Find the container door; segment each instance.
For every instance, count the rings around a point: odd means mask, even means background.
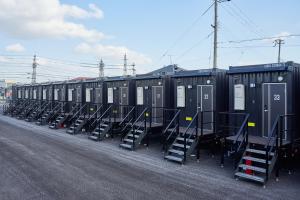
[[[129,102],[128,99],[128,87],[120,87],[120,113],[121,118],[125,117],[126,113],[126,110],[129,108],[125,107],[122,107],[122,105],[123,105],[127,106]]]
[[[98,104],[102,104],[102,88],[96,88],[95,91],[95,103]]]
[[[82,89],[83,88],[80,87],[76,88],[76,97],[75,100],[76,98],[76,103],[81,103],[82,101]]]
[[[158,123],[162,123],[163,121],[163,90],[163,86],[153,86],[152,89],[152,122]]]
[[[262,121],[263,126],[262,131],[263,131],[263,135],[264,137],[268,137],[272,128],[273,125],[277,117],[277,116],[286,114],[286,84],[284,83],[265,83],[267,84],[263,84],[263,101],[262,99],[263,105],[263,123]],[[286,135],[282,136],[285,140],[286,136]]]
[[[203,129],[212,131],[213,129],[213,124],[212,122],[214,121],[213,110],[213,86],[211,85],[198,85],[197,88],[197,110],[199,111],[203,111]],[[199,128],[201,128],[201,115],[199,115]]]

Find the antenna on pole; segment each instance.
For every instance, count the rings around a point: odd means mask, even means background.
[[[219,26],[218,21],[218,4],[226,1],[231,1],[229,0],[214,0],[214,25],[211,26],[214,28],[214,46],[213,63],[213,69],[216,69],[218,64],[217,62],[218,54],[218,30]]]
[[[277,39],[274,41],[274,47],[278,45],[278,58],[277,62],[280,63],[281,61],[281,45],[284,44],[285,44],[283,39],[279,39],[281,38]]]
[[[127,76],[127,57],[126,52],[124,56],[124,61],[123,72],[123,76]]]
[[[32,75],[32,84],[35,84],[36,82],[36,70],[37,66],[36,55],[34,55],[33,59],[32,70],[33,68]]]
[[[170,60],[170,65],[173,65],[172,56],[174,55],[168,55]]]
[[[99,78],[103,79],[104,77],[104,63],[102,59],[101,58],[99,65]]]
[[[135,63],[133,63],[132,66],[132,75],[135,76],[136,76],[136,74]]]

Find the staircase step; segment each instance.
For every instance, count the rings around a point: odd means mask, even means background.
[[[144,131],[143,130],[135,129],[134,131],[137,133],[143,133]]]
[[[133,136],[133,134],[129,134],[126,136],[130,137],[134,137]],[[134,134],[135,138],[140,138],[138,137],[140,136],[135,134],[135,136]]]
[[[250,165],[241,164],[238,166],[244,170],[248,169],[251,170],[258,172],[264,173],[267,171],[263,168]]]
[[[93,135],[99,135],[100,133],[96,131],[92,132]]]
[[[184,155],[184,152],[179,150],[171,149],[169,149],[168,152],[170,153],[174,153],[180,155]]]
[[[265,155],[267,153],[263,150],[260,150],[248,148],[249,149],[246,149],[247,152],[259,154]],[[270,153],[268,154],[272,156],[274,155],[274,152],[272,152]]]
[[[257,158],[249,156],[245,156],[244,155],[243,160],[248,160],[260,163],[266,163],[266,160],[264,159]],[[269,164],[271,164],[271,161],[268,161]]]
[[[92,140],[96,140],[100,139],[96,136],[92,136],[94,135],[87,137]]]
[[[184,144],[174,143],[172,146],[183,148],[184,148]],[[191,147],[188,145],[186,145],[187,150],[189,148]]]
[[[177,137],[177,140],[182,141],[184,141],[184,138],[182,137]],[[195,140],[193,139],[186,139],[187,142],[193,142]]]
[[[265,181],[265,179],[261,177],[253,175],[245,174],[247,173],[238,172],[234,174],[236,175],[235,176],[243,178],[250,180],[256,181],[262,183],[266,182]]]
[[[118,146],[128,149],[132,149],[132,145],[123,143]]]
[[[131,143],[133,143],[133,140],[131,139],[124,139],[123,141]]]
[[[168,156],[165,156],[165,159],[173,161],[180,162],[182,163],[183,162],[183,158],[178,157],[170,155],[166,155]]]

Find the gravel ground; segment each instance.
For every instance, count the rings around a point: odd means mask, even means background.
[[[300,191],[300,174],[297,170],[290,175],[283,171],[277,183],[272,176],[265,189],[259,185],[233,179],[233,171],[232,166],[229,162],[223,169],[218,166],[219,156],[213,158],[206,152],[202,152],[200,162],[196,162],[192,157],[185,166],[165,161],[162,155],[160,146],[154,144],[148,148],[142,147],[134,152],[118,148],[119,138],[109,139],[102,142],[96,142],[88,140],[85,135],[79,135],[73,136],[65,134],[65,130],[51,130],[46,127],[40,127],[31,123],[0,115],[0,200],[17,199],[27,200],[36,199],[69,199],[73,200],[80,199],[145,199],[170,199],[174,200],[197,199],[299,199]]]

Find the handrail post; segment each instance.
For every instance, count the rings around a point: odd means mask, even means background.
[[[184,133],[184,163],[186,160],[186,133]]]
[[[203,119],[203,112],[202,110],[200,114],[202,115],[200,115],[201,119],[200,118],[201,125],[200,123],[201,128],[200,126],[201,130],[201,138],[203,135],[203,128],[204,124]],[[196,120],[197,126],[197,131],[196,129],[197,133],[197,139],[198,137],[198,128],[199,118],[198,120],[199,113],[197,116],[197,122]]]
[[[199,137],[198,132],[198,130],[199,126],[198,128],[199,120],[199,112],[196,117],[196,140],[199,140],[198,135]],[[201,120],[200,118],[201,122],[201,126],[200,124],[201,128],[201,138],[203,135],[203,113],[202,110],[200,114]],[[199,162],[200,154],[200,145],[198,141],[197,148],[197,159]]]
[[[278,161],[276,169],[276,174],[275,172],[276,178],[277,180],[279,176],[279,171],[281,167],[281,153],[282,137],[282,128],[283,128],[282,124],[283,116],[280,116],[278,120],[279,120],[277,125],[278,126],[276,132],[277,130],[276,139],[276,149],[278,157]]]
[[[266,172],[265,176],[266,174],[266,181],[268,181],[268,178],[269,174],[268,176],[269,172],[269,156],[268,147],[267,145],[266,152],[266,161],[265,166]]]

